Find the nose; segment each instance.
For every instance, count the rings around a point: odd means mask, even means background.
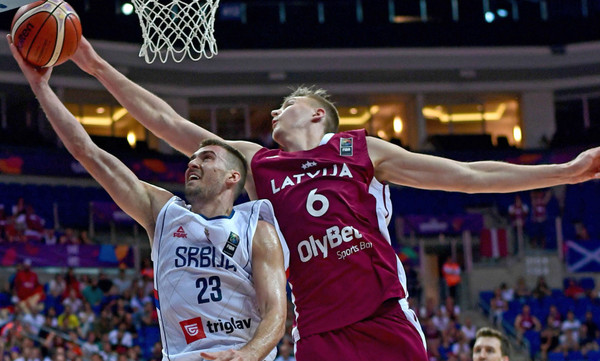
[[[276,109],[271,111],[271,116],[274,117],[278,116],[280,113],[281,112],[280,109]]]
[[[196,161],[197,158],[193,158],[195,159],[191,159],[188,163],[188,168],[193,169],[195,169],[199,167]]]

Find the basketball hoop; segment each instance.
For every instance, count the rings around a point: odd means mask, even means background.
[[[195,61],[203,57],[210,59],[218,53],[214,32],[214,24],[216,11],[220,0],[132,0],[139,19],[144,40],[139,53],[139,57],[144,57],[147,63],[153,63],[157,56],[164,64],[170,56],[177,63],[184,60],[186,56]]]

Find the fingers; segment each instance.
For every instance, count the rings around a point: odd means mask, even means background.
[[[218,357],[214,354],[216,353],[211,353],[201,352],[200,355],[203,358],[207,360],[216,360],[217,358]]]

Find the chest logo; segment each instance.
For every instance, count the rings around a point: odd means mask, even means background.
[[[353,138],[340,138],[340,155],[343,156],[353,156]]]
[[[233,257],[234,254],[239,244],[240,240],[239,236],[233,232],[231,232],[225,245],[223,249],[223,253],[231,257]]]
[[[303,164],[302,164],[301,168],[304,170],[308,169],[309,168],[317,166],[317,163],[313,161],[308,161]]]
[[[202,318],[198,317],[197,318],[181,321],[180,324],[186,340],[186,343],[189,344],[195,341],[202,339],[206,337],[202,323]]]
[[[176,238],[187,238],[187,235],[183,227],[181,226],[179,226],[179,227],[175,233],[172,235]]]

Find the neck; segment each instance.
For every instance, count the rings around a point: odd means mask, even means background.
[[[325,133],[311,131],[312,129],[308,129],[300,136],[292,135],[283,140],[280,144],[284,150],[289,152],[302,151],[313,149],[317,147],[320,143]]]
[[[233,202],[224,200],[219,198],[209,201],[198,200],[194,201],[189,201],[192,206],[192,211],[195,213],[200,214],[207,218],[211,218],[221,216],[228,216],[231,214],[233,207]]]

